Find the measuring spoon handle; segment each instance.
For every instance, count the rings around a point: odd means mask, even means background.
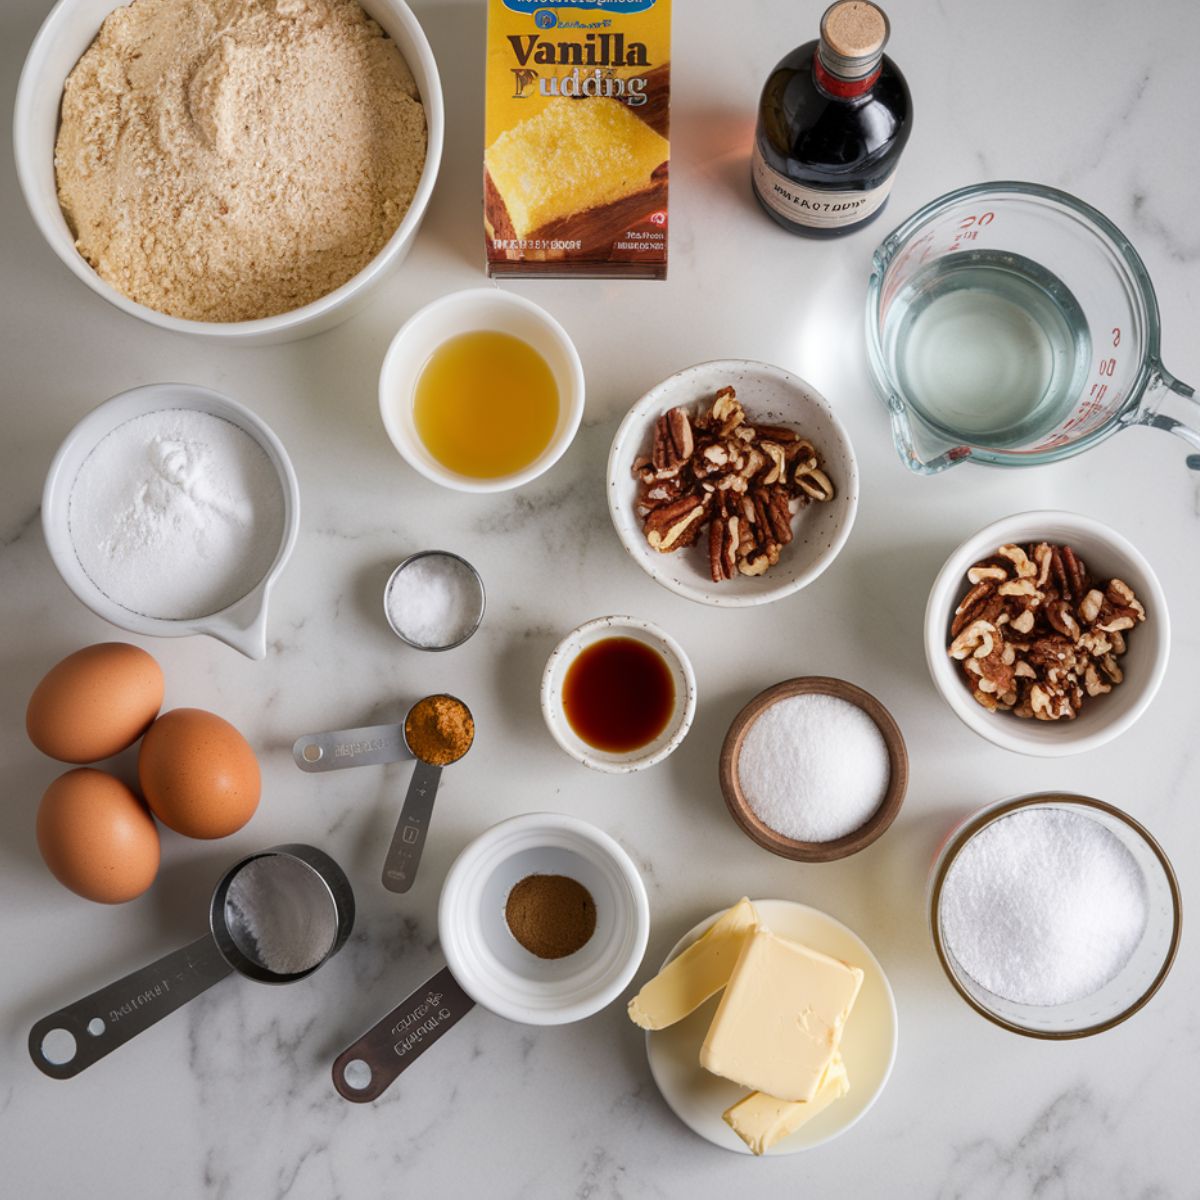
[[[192,943],[37,1021],[30,1030],[28,1048],[34,1063],[44,1074],[61,1079],[73,1077],[209,988],[233,971],[208,933]],[[74,1051],[70,1053],[65,1036],[54,1040],[63,1043],[61,1056],[53,1047],[54,1061],[42,1050],[48,1034],[63,1030],[74,1040]]]
[[[397,1077],[471,1010],[475,1004],[445,967],[409,996],[336,1058],[332,1068],[334,1087],[345,1100],[361,1103],[372,1101],[382,1094]]]
[[[403,727],[397,723],[302,735],[295,741],[292,751],[295,763],[304,771],[312,773],[402,761],[413,757],[404,740]]]
[[[436,765],[417,760],[399,820],[385,860],[382,876],[383,886],[394,893],[406,893],[413,886],[427,836],[442,769]]]

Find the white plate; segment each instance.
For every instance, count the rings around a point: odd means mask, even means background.
[[[860,994],[845,1028],[840,1049],[849,1075],[850,1091],[794,1133],[767,1150],[767,1155],[785,1155],[812,1149],[844,1133],[869,1110],[885,1086],[895,1061],[898,1033],[897,1014],[892,989],[878,961],[855,933],[829,915],[803,904],[782,900],[753,901],[762,922],[774,932],[859,967],[865,972]],[[718,1147],[749,1155],[750,1150],[722,1119],[723,1112],[748,1093],[746,1088],[706,1072],[699,1064],[699,1052],[720,998],[719,993],[680,1023],[646,1035],[650,1071],[667,1105],[691,1130]],[[725,910],[700,922],[679,940],[664,960],[664,966],[696,940]]]
[[[658,384],[633,405],[616,432],[608,460],[608,498],[612,521],[624,548],[645,572],[668,589],[694,601],[715,606],[734,607],[764,604],[796,592],[815,580],[834,560],[848,537],[856,515],[859,485],[856,461],[850,439],[827,400],[802,379],[777,366],[729,358],[688,367]],[[648,452],[655,422],[673,406],[696,406],[726,386],[733,386],[751,422],[788,425],[813,442],[836,489],[832,501],[807,505],[795,518],[793,541],[784,547],[779,562],[760,577],[743,576],[717,584],[712,581],[702,543],[664,555],[648,546],[635,507],[639,485],[631,470],[635,459]]]

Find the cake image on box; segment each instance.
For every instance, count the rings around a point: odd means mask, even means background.
[[[669,153],[669,0],[633,0],[618,13],[600,0],[576,0],[534,4],[526,0],[490,0],[486,146],[484,158],[484,212],[489,275],[613,276],[663,278],[666,272]]]
[[[578,241],[585,251],[609,246],[627,227],[666,202],[669,143],[616,99],[599,98],[555,100],[535,116],[501,135],[485,154],[485,212],[494,237],[517,241]],[[537,258],[565,251],[526,251]]]

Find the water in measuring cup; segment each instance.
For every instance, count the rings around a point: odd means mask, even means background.
[[[957,439],[985,446],[1014,447],[1037,440],[1070,414],[1082,390],[1090,360],[1090,339],[1086,317],[1072,294],[1057,277],[1030,259],[1007,252],[980,250],[946,255],[917,272],[896,298],[888,322],[894,333],[889,355],[905,396],[925,419]]]

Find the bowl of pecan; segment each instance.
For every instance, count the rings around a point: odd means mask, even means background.
[[[743,360],[720,360],[691,366],[656,385],[631,408],[615,435],[608,463],[608,498],[613,525],[628,554],[658,583],[691,600],[715,606],[748,606],[771,602],[804,588],[828,568],[848,538],[858,506],[857,464],[848,435],[826,400],[807,383],[779,367]]]
[[[932,588],[925,616],[925,650],[933,681],[956,715],[973,730],[1001,747],[1036,756],[1064,756],[1096,748],[1127,730],[1149,706],[1165,675],[1171,631],[1164,592],[1150,564],[1128,540],[1097,520],[1067,511],[1021,513],[995,522],[960,545],[945,563]]]

